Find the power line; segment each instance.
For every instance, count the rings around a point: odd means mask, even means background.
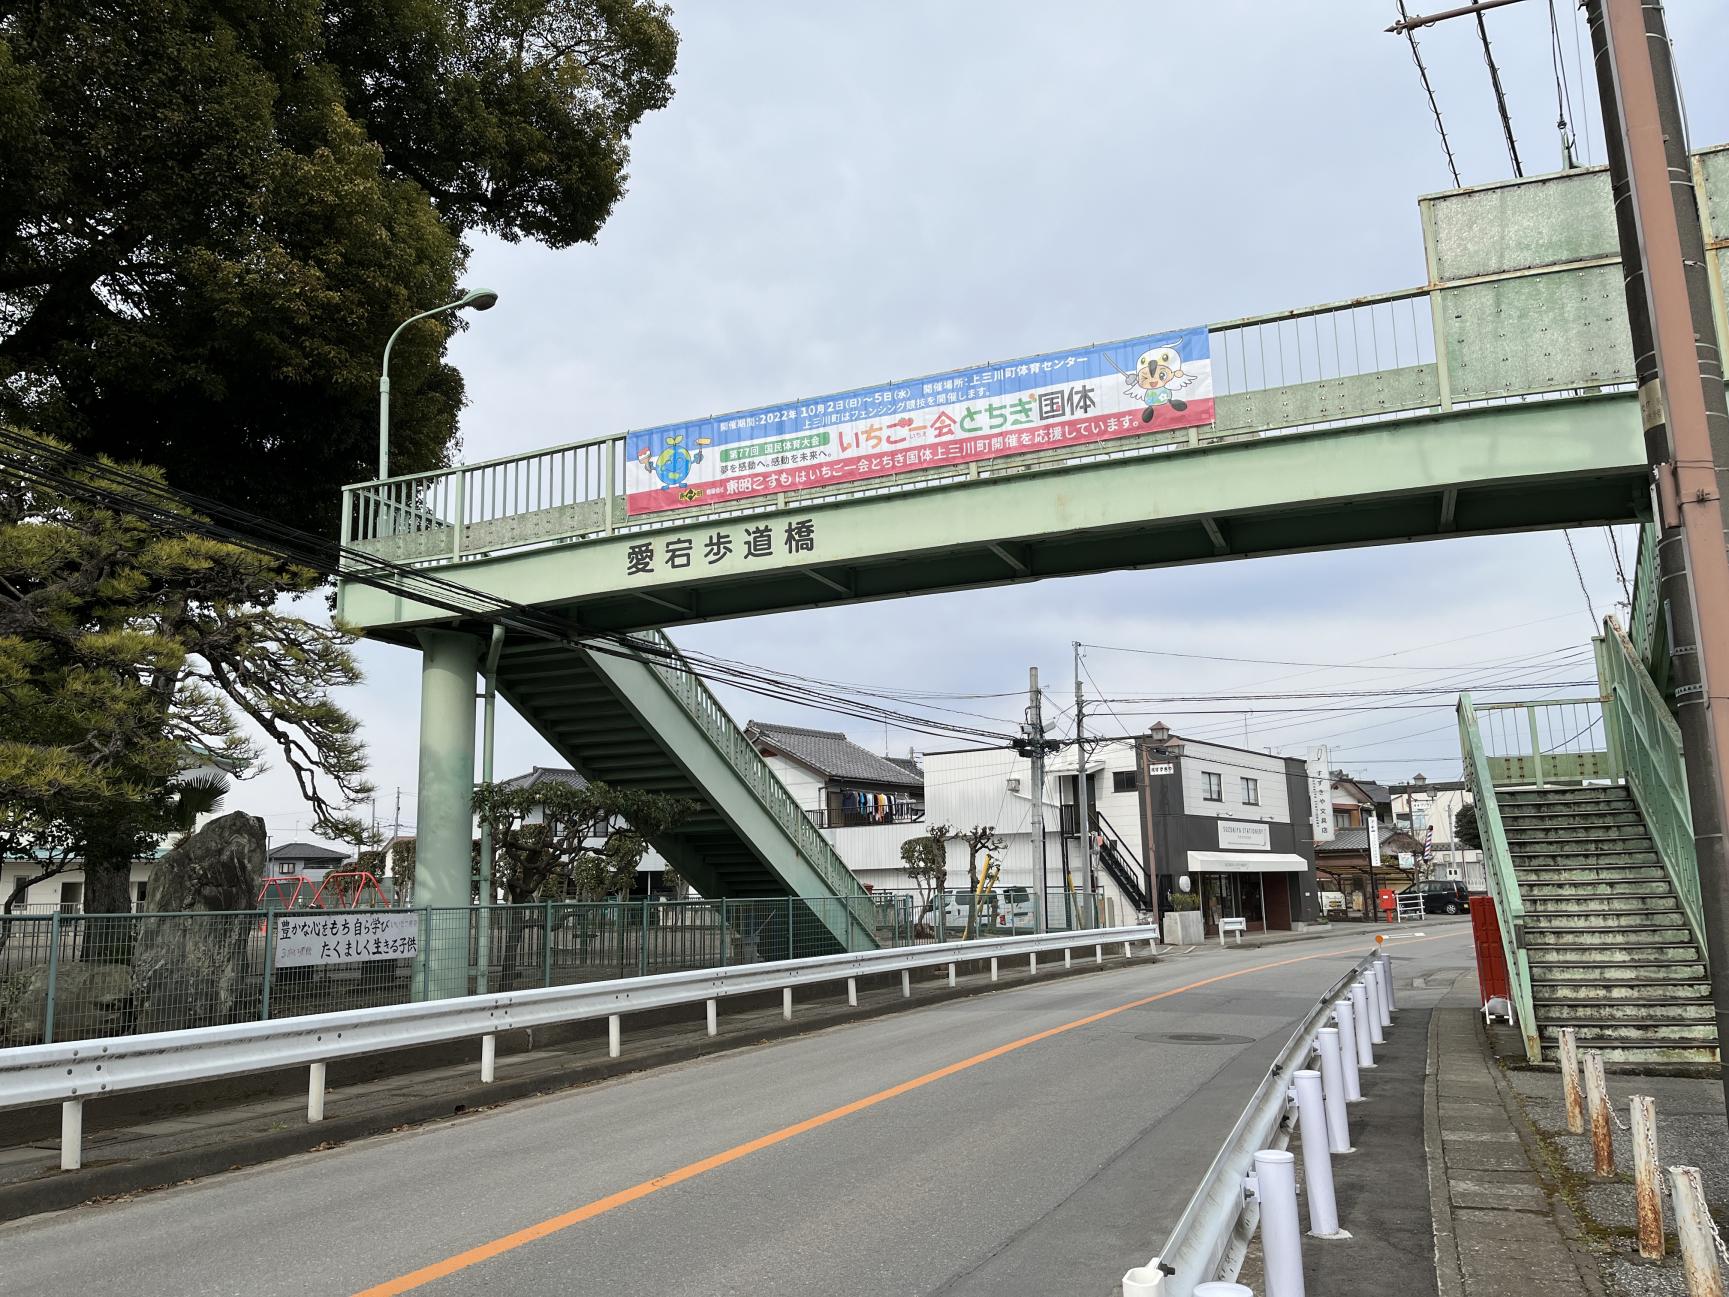
[[[1523,173],[1499,71],[1493,56],[1485,19],[1480,10],[1474,15],[1485,63],[1490,75],[1491,84],[1515,177],[1522,177]]]
[[[1437,132],[1441,140],[1455,188],[1463,187],[1454,155],[1430,79],[1420,53],[1414,30],[1407,26],[1403,31],[1407,37],[1411,53],[1429,103]],[[1404,0],[1398,0],[1398,8],[1401,20],[1409,22]]]
[[[1571,93],[1567,75],[1555,0],[1548,0],[1548,13],[1550,29],[1550,49],[1552,68],[1557,95],[1557,126],[1561,141],[1563,170],[1575,167],[1574,144],[1568,125],[1572,112]]]

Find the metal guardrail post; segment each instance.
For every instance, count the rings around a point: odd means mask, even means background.
[[[1294,1155],[1286,1151],[1268,1149],[1254,1153],[1254,1176],[1261,1214],[1260,1226],[1266,1297],[1305,1297],[1301,1250],[1301,1235],[1297,1209]]]
[[[1357,1059],[1359,1072],[1376,1068],[1372,1046],[1372,1025],[1369,1020],[1371,1008],[1365,983],[1359,980],[1351,986],[1350,995],[1356,1030]]]
[[[1716,1231],[1711,1218],[1700,1171],[1692,1167],[1677,1166],[1668,1168],[1678,1236],[1690,1297],[1724,1297],[1724,1279],[1717,1252]]]
[[[84,1100],[79,1097],[62,1102],[61,1108],[60,1167],[62,1171],[80,1170],[82,1162],[82,1112]]]
[[[1360,1060],[1355,1023],[1355,1005],[1348,995],[1334,1006],[1334,1017],[1339,1037],[1346,1098],[1348,1102],[1360,1102],[1363,1098],[1360,1081]]]
[[[552,912],[552,901],[543,901],[542,956],[542,986],[548,987],[552,986],[552,935],[553,931]]]
[[[271,1016],[271,1000],[274,962],[277,938],[277,929],[276,916],[268,911],[265,916],[265,944],[262,974],[260,1019],[267,1022]]]
[[[1377,956],[1379,966],[1382,972],[1382,986],[1386,999],[1386,1006],[1390,1014],[1397,1012],[1396,996],[1393,985],[1392,968],[1392,957],[1384,948]]]
[[[1299,1070],[1293,1074],[1293,1088],[1297,1104],[1310,1234],[1317,1237],[1338,1237],[1339,1225],[1331,1161],[1331,1141],[1325,1109],[1323,1073],[1311,1070]]]
[[[1576,1030],[1570,1026],[1559,1029],[1559,1066],[1562,1083],[1567,1130],[1573,1134],[1584,1134],[1584,1107],[1576,1040]]]
[[[1536,711],[1535,707],[1525,705],[1524,709],[1527,715],[1529,735],[1532,749],[1533,773],[1534,782],[1539,787],[1544,786],[1542,755]]]
[[[1647,1260],[1661,1260],[1666,1255],[1660,1182],[1655,1099],[1650,1096],[1632,1096],[1630,1103],[1638,1244],[1641,1257]]]
[[[1337,1027],[1323,1027],[1317,1033],[1317,1053],[1319,1057],[1323,1099],[1330,1153],[1343,1155],[1354,1151],[1350,1138],[1347,1103],[1349,1098],[1341,1052],[1341,1033]]]
[[[1584,1055],[1587,1109],[1593,1154],[1593,1172],[1601,1178],[1614,1175],[1614,1163],[1611,1118],[1601,1053],[1593,1050]]]
[[[58,972],[60,957],[61,933],[61,913],[57,910],[50,917],[50,947],[44,1010],[43,1043],[53,1043],[56,1011]]]

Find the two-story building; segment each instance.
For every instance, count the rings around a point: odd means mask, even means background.
[[[844,732],[753,721],[745,729],[759,753],[810,817],[822,828],[840,828],[916,823],[924,817],[924,776],[911,758],[895,759],[880,756],[849,740]]]

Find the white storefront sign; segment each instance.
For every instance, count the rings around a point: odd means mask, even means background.
[[[1270,849],[1270,832],[1268,824],[1218,820],[1219,844],[1221,849],[1234,849],[1265,850]]]
[[[276,917],[275,966],[281,968],[380,959],[415,958],[419,952],[419,914],[412,911],[381,913],[345,912],[318,912],[283,914]]]
[[[1333,841],[1336,833],[1332,806],[1329,749],[1324,745],[1312,751],[1307,763],[1311,821],[1315,843],[1321,844]]]
[[[1148,766],[1148,773],[1149,777],[1174,775],[1174,764],[1167,762],[1163,763],[1153,763]]]

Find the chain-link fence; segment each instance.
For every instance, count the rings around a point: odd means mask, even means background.
[[[533,904],[470,909],[257,911],[230,913],[86,915],[69,913],[0,915],[0,1048],[403,1003],[413,1000],[594,981],[838,953],[846,915],[868,907],[878,947],[1016,935],[1040,930],[1040,898],[1023,887],[996,892],[875,893],[863,898],[786,898]],[[1053,891],[1042,902],[1050,931],[1098,926],[1094,898]]]

